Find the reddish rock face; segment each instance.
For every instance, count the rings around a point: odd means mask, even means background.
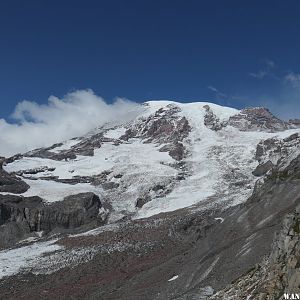
[[[153,115],[152,115],[129,128],[128,128],[126,132],[120,139],[128,141],[129,138],[136,138],[138,137],[143,139],[145,143],[153,142],[159,144],[165,144],[160,150],[162,152],[169,152],[169,155],[176,160],[182,160],[186,153],[184,145],[181,143],[189,134],[191,130],[191,126],[186,118],[179,115],[180,109],[175,106],[171,105],[164,109],[160,109]]]
[[[147,142],[165,143],[172,142],[177,142],[181,141],[186,138],[191,130],[191,128],[186,118],[179,115],[180,110],[178,107],[170,105],[164,109],[160,109],[154,114],[144,119],[142,119],[137,123],[132,125],[120,139],[123,140],[127,140],[130,138],[136,138],[138,137],[143,139]]]
[[[255,108],[248,108],[244,109],[238,114],[229,118],[228,125],[236,127],[242,131],[264,131],[271,132],[282,131],[287,129],[291,127],[289,123],[281,120],[273,115],[268,109],[261,107]]]
[[[267,108],[261,107],[258,107],[254,108],[246,108],[241,111],[241,114],[251,115],[255,116],[259,116],[269,118],[274,118],[274,116]]]

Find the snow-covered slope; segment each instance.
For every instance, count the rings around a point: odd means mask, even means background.
[[[270,132],[262,126],[260,131],[246,131],[241,116],[249,119],[247,115],[235,109],[204,102],[182,104],[170,101],[151,101],[144,103],[144,112],[132,122],[115,126],[111,124],[96,130],[86,136],[64,142],[45,149],[35,150],[4,165],[4,171],[16,174],[31,187],[22,196],[39,196],[48,202],[61,201],[68,195],[84,192],[93,192],[112,207],[110,218],[112,222],[121,217],[130,215],[134,218],[141,218],[194,205],[194,209],[204,209],[210,207],[235,205],[244,201],[250,196],[255,182],[255,177],[252,173],[258,163],[255,157],[256,147],[260,141],[278,136],[284,138],[299,130],[297,128],[281,131]],[[236,122],[237,116],[244,128],[230,126],[232,117]],[[255,127],[260,127],[260,118]]]

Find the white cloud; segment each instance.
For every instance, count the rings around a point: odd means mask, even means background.
[[[213,92],[214,94],[215,92],[215,97],[218,99],[223,99],[228,97],[228,95],[220,91],[220,90],[213,86],[208,86],[207,88]]]
[[[267,59],[264,61],[266,65],[270,68],[275,68],[276,65],[275,65],[274,61],[270,60],[271,59]]]
[[[256,73],[249,73],[249,75],[253,77],[258,79],[262,79],[268,75],[268,72],[264,70],[261,70]]]
[[[290,84],[295,88],[300,88],[300,74],[297,74],[293,72],[291,72],[287,74],[284,78],[285,82]]]
[[[255,72],[249,73],[250,76],[260,80],[265,78],[266,77],[271,75],[272,77],[272,71],[275,67],[276,66],[274,62],[271,60],[267,59],[262,63],[264,63],[264,67],[260,70],[259,71],[254,73]]]
[[[3,119],[0,119],[0,155],[7,156],[28,151],[35,148],[48,146],[67,139],[85,134],[94,128],[102,125],[107,122],[124,121],[134,118],[142,109],[140,105],[125,99],[118,99],[112,104],[108,104],[100,97],[96,95],[90,90],[80,90],[68,94],[61,99],[51,96],[46,105],[42,105],[29,101],[22,101],[16,107],[12,116],[18,124],[10,123]]]
[[[212,86],[208,86],[207,88],[212,91],[216,93],[220,92],[218,90],[218,89]]]

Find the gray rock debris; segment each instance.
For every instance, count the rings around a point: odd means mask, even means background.
[[[254,266],[246,272],[246,274],[239,278],[234,282],[208,299],[251,299],[269,300],[282,299],[284,294],[300,294],[300,288],[299,284],[300,280],[300,205],[298,205],[293,213],[288,214],[283,221],[281,232],[277,233],[274,239],[270,255],[264,259],[261,263]]]

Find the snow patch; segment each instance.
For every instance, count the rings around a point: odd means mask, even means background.
[[[217,218],[213,218],[216,220],[221,222],[219,223],[223,223],[224,222],[224,218],[219,217],[215,217]]]
[[[118,139],[123,135],[125,134],[126,130],[126,128],[122,127],[117,127],[119,128],[109,130],[103,135],[107,138]]]
[[[31,245],[22,247],[16,249],[12,249],[0,251],[0,278],[13,275],[23,271],[29,270],[30,268],[35,266],[36,259],[44,254],[53,252],[64,248],[54,243],[58,240],[52,240],[45,242],[35,243]]]
[[[88,192],[92,192],[100,196],[102,189],[98,188],[86,183],[79,183],[74,185],[66,184],[58,182],[45,180],[33,180],[23,179],[31,187],[24,193],[20,195],[27,197],[38,196],[48,202],[52,202],[61,201],[66,197],[70,195],[74,195],[80,193]]]
[[[170,282],[175,280],[180,276],[176,275],[174,276],[167,281]]]
[[[68,236],[71,238],[86,236],[96,236],[104,232],[111,231],[117,231],[119,229],[120,225],[118,224],[108,224],[88,231],[83,233],[70,235]]]

